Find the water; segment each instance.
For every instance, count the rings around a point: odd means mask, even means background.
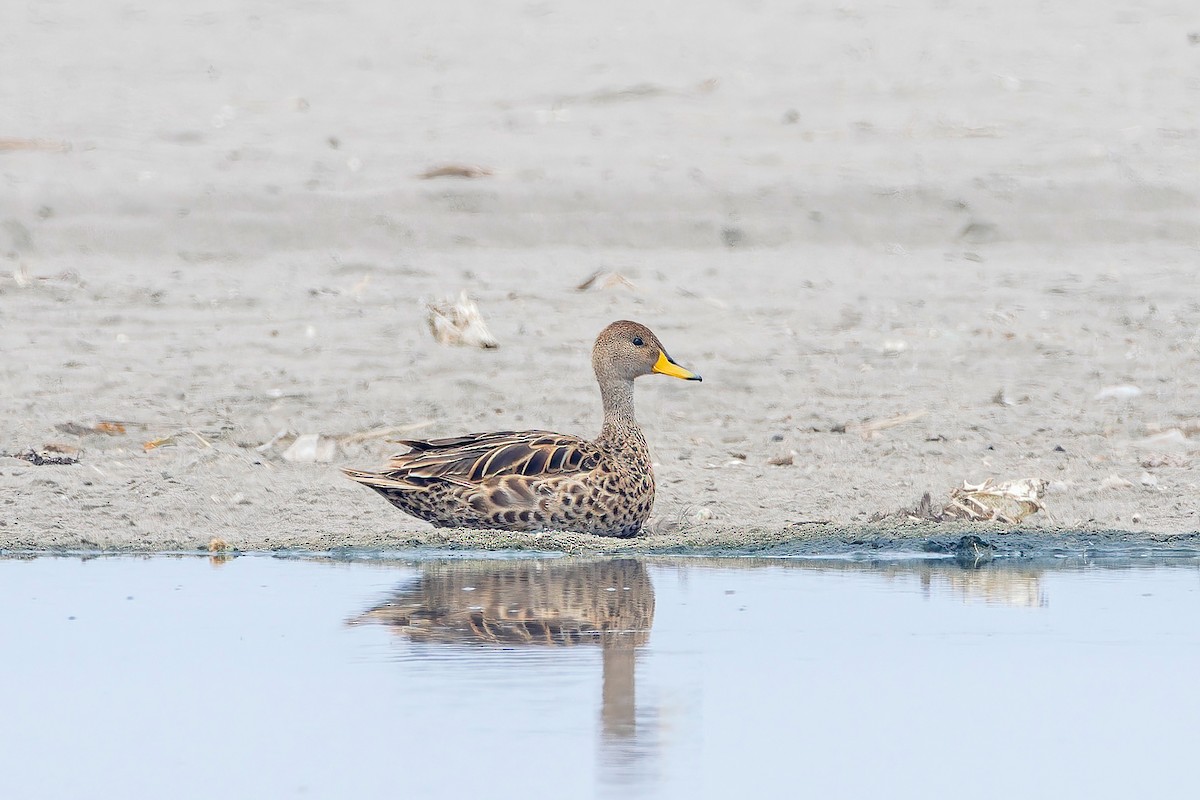
[[[1193,797],[1200,698],[1200,572],[1194,562],[1137,566],[992,565],[978,571],[930,561],[667,560],[619,561],[449,559],[337,562],[244,557],[220,564],[194,557],[0,560],[0,674],[5,690],[0,721],[0,798],[793,797],[1065,797]]]

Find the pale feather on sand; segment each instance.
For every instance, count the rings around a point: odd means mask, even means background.
[[[472,346],[488,349],[498,348],[499,343],[487,326],[477,305],[464,289],[456,300],[447,299],[437,303],[427,304],[428,314],[427,321],[434,338],[441,344]]]

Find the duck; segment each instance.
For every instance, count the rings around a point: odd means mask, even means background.
[[[393,457],[380,472],[343,468],[346,477],[379,493],[401,511],[437,526],[535,532],[553,530],[622,538],[637,536],[650,515],[656,493],[649,447],[634,414],[634,380],[654,373],[688,381],[702,381],[702,377],[677,364],[648,326],[623,319],[606,326],[596,338],[590,358],[603,405],[603,425],[594,439],[540,430],[476,433],[447,438],[399,440],[410,451]]]

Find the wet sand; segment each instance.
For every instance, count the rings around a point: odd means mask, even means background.
[[[40,4],[21,11],[0,42],[0,92],[0,453],[56,449],[80,462],[63,466],[0,457],[0,550],[194,550],[217,538],[240,550],[430,547],[676,551],[836,550],[945,542],[974,531],[995,543],[1190,547],[1198,527],[1196,449],[1200,442],[1200,155],[1198,46],[1189,42],[1184,2],[1139,9],[1077,1],[1047,9],[1028,1],[993,9],[799,9],[785,3],[614,5],[565,12],[537,4],[442,4],[411,17],[382,2],[284,8],[209,1],[185,12],[102,2],[83,8]],[[618,317],[645,321],[704,383],[639,380],[638,413],[656,455],[659,496],[647,537],[632,542],[434,530],[339,476],[337,466],[376,467],[398,448],[388,438],[529,427],[592,435],[599,427],[599,401],[587,359],[594,334]],[[1048,480],[1047,508],[1017,526],[903,525],[882,517],[983,478]],[[428,334],[424,303],[469,291],[501,344],[497,350],[442,347]],[[287,461],[283,453],[300,434],[326,436],[327,462]],[[422,179],[418,175],[444,164],[479,165],[491,175]],[[626,278],[576,290],[595,271]]]

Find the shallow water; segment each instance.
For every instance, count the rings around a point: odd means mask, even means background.
[[[6,689],[0,736],[0,796],[28,798],[337,797],[838,797],[1191,796],[1200,700],[1200,571],[1195,564],[992,564],[978,571],[939,561],[471,559],[313,561],[244,556],[221,564],[196,557],[0,560],[0,670]]]

